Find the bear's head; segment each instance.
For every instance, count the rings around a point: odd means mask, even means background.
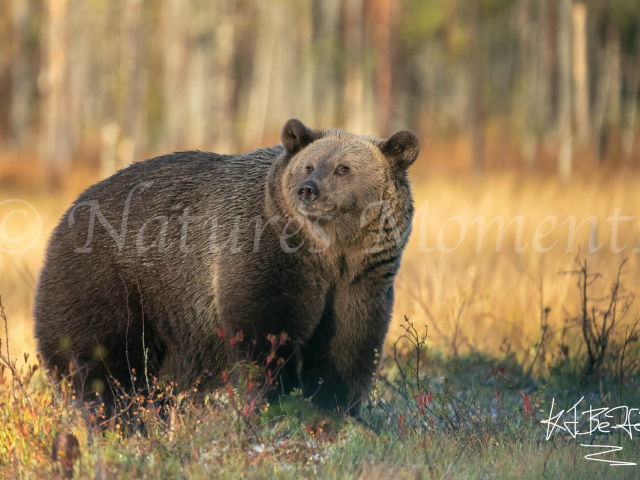
[[[406,175],[407,168],[416,160],[420,150],[418,138],[412,132],[402,131],[385,140],[355,135],[336,129],[312,130],[296,119],[290,119],[283,127],[281,138],[285,151],[280,163],[280,189],[286,208],[291,215],[299,215],[312,222],[319,218],[332,219],[337,228],[343,231],[352,230],[354,225],[360,224],[362,214],[373,205],[379,205],[386,200],[396,201],[400,197],[403,203],[411,204],[410,193]]]

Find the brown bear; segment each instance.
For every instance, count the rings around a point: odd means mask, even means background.
[[[286,332],[288,339],[277,355],[288,360],[279,372],[277,392],[286,394],[299,387],[320,406],[345,410],[360,402],[370,386],[376,367],[376,349],[380,352],[388,327],[394,299],[394,281],[411,226],[413,212],[412,197],[406,171],[420,153],[417,136],[404,130],[385,140],[354,135],[337,129],[312,130],[293,118],[282,128],[282,144],[239,155],[183,152],[135,163],[87,189],[67,211],[51,236],[36,292],[34,311],[37,345],[47,367],[68,374],[70,362],[75,362],[77,386],[88,395],[100,389],[107,407],[113,407],[113,378],[126,390],[143,387],[141,371],[172,379],[185,390],[206,372],[204,388],[220,386],[222,370],[248,355],[255,360],[264,359],[272,346],[266,336]],[[245,336],[239,343],[230,341],[240,330]]]

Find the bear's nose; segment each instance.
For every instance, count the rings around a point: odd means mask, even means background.
[[[302,183],[299,188],[297,193],[300,199],[306,202],[312,202],[316,200],[319,195],[319,191],[317,185],[312,181],[307,181]]]

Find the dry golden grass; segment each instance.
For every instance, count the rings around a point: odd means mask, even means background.
[[[12,238],[25,237],[24,241],[9,245],[0,239],[1,247],[10,247],[15,250],[28,246],[33,240],[38,239],[33,246],[23,253],[8,253],[0,250],[0,295],[10,318],[9,331],[12,353],[21,356],[23,352],[35,354],[35,344],[32,331],[32,315],[33,297],[38,273],[42,264],[47,243],[50,234],[64,212],[81,191],[99,179],[90,170],[78,169],[62,181],[51,182],[31,159],[11,157],[0,160],[0,202],[15,199],[26,201],[36,209],[41,219],[41,231],[38,237],[39,226],[34,214],[25,205],[8,202],[0,206],[0,222],[11,210],[22,209],[28,212],[24,220],[15,214],[6,220],[6,235]]]
[[[607,294],[622,261],[628,258],[623,281],[631,292],[639,292],[638,255],[633,249],[640,246],[638,219],[619,224],[617,243],[619,248],[626,244],[626,248],[617,254],[612,251],[612,222],[607,220],[619,207],[621,216],[634,216],[640,203],[637,174],[621,173],[611,176],[600,175],[575,179],[571,184],[563,184],[552,178],[520,175],[487,176],[481,180],[469,176],[416,178],[413,183],[417,207],[428,201],[424,246],[436,250],[420,253],[420,218],[416,219],[397,284],[397,297],[393,325],[397,326],[405,313],[415,321],[429,323],[431,341],[452,350],[457,322],[458,330],[455,347],[463,351],[472,348],[496,353],[504,342],[521,355],[528,353],[540,333],[540,306],[549,307],[549,327],[552,334],[560,334],[566,319],[564,308],[573,313],[577,307],[576,277],[560,273],[575,268],[574,260],[580,249],[582,258],[587,259],[590,270],[602,273],[603,279],[595,285],[599,293]],[[500,252],[496,253],[497,227],[495,222],[487,229],[482,249],[477,252],[478,222],[472,223],[478,216],[484,216],[486,225],[498,215],[504,216],[506,224],[521,214],[524,221],[522,246],[529,245],[523,252],[516,253],[516,222],[506,230]],[[459,247],[448,254],[437,249],[438,233],[448,219],[458,214],[467,227],[466,234]],[[568,252],[570,224],[562,222],[573,215],[578,225],[589,216],[597,217],[597,244],[603,243],[596,253],[589,253],[590,223],[586,223],[577,230],[572,250]],[[451,220],[444,229],[444,245],[451,249],[460,239],[460,227],[456,220]],[[534,233],[540,224],[540,235],[551,229],[551,220],[541,223],[547,216],[555,216],[558,223],[551,233],[538,241],[541,248],[554,247],[545,254],[534,249]],[[639,311],[637,307],[630,312],[628,319],[637,318]],[[402,332],[392,328],[390,339]],[[571,329],[567,336],[571,338],[580,332]]]
[[[400,321],[405,314],[418,324],[429,324],[431,344],[449,350],[466,351],[470,348],[496,353],[505,340],[521,357],[528,354],[540,332],[540,283],[542,279],[542,304],[551,308],[549,323],[552,334],[559,334],[564,324],[563,306],[571,311],[576,307],[575,278],[559,273],[570,268],[580,245],[590,267],[604,274],[603,293],[624,258],[629,258],[624,278],[625,284],[631,291],[640,292],[638,256],[632,249],[640,246],[638,219],[619,225],[618,246],[628,245],[621,253],[613,253],[611,239],[612,223],[606,221],[618,207],[621,215],[635,215],[640,202],[639,175],[631,173],[576,178],[571,184],[564,185],[549,177],[516,174],[488,175],[481,179],[470,176],[445,174],[429,175],[424,167],[412,175],[417,208],[429,201],[423,239],[426,247],[436,250],[420,253],[421,219],[417,218],[397,283],[396,303],[392,327],[388,338],[391,344],[400,334]],[[98,179],[94,172],[78,170],[53,187],[36,166],[25,160],[0,161],[0,201],[17,198],[27,201],[36,208],[42,220],[42,234],[32,248],[21,254],[0,253],[0,293],[10,320],[10,338],[12,353],[34,352],[31,311],[37,275],[42,262],[48,236],[67,207],[82,190]],[[497,215],[504,215],[505,223],[522,214],[524,225],[522,245],[530,244],[521,254],[515,251],[516,224],[507,229],[500,253],[495,253],[497,230],[495,222],[488,228],[481,251],[477,253],[478,223],[471,223],[477,216],[484,216],[487,223]],[[596,254],[586,253],[589,236],[589,224],[583,225],[577,233],[573,252],[567,252],[568,226],[561,223],[574,214],[578,223],[594,214],[598,220],[598,241],[604,243]],[[448,254],[437,249],[438,232],[448,219],[456,215],[467,224],[466,235],[457,248]],[[534,230],[544,218],[551,215],[557,216],[557,227],[541,241],[543,247],[558,242],[548,253],[539,253],[533,249]],[[452,247],[458,242],[460,230],[456,220],[447,223],[443,238],[445,246]],[[8,234],[33,238],[37,232],[37,222],[31,222],[28,232],[11,231],[13,222],[7,222]],[[540,230],[543,234],[551,226],[548,221]],[[637,307],[628,318],[637,318]],[[0,219],[4,215],[0,204]]]

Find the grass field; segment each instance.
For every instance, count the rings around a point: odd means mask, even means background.
[[[579,444],[621,445],[624,450],[601,457],[634,463],[640,452],[637,442],[623,433],[573,438],[559,433],[547,441],[541,420],[547,417],[552,397],[561,409],[568,409],[584,395],[585,407],[635,405],[640,398],[636,365],[637,341],[628,342],[621,376],[620,359],[627,327],[640,317],[639,303],[634,301],[611,335],[602,364],[585,376],[588,354],[579,321],[583,304],[577,284],[576,257],[600,275],[589,288],[590,297],[608,298],[623,260],[620,288],[628,302],[640,288],[639,253],[632,251],[640,245],[639,217],[614,225],[613,216],[636,216],[640,207],[639,174],[626,172],[577,178],[567,186],[547,177],[521,174],[489,174],[482,178],[441,173],[430,175],[424,167],[411,173],[418,216],[396,285],[396,306],[376,390],[360,421],[328,417],[298,397],[255,415],[244,415],[248,392],[219,393],[200,407],[172,391],[175,414],[169,422],[149,413],[146,435],[124,432],[125,426],[113,425],[105,435],[87,430],[80,410],[70,408],[72,391],[55,391],[44,377],[23,367],[22,373],[5,371],[0,393],[0,473],[7,478],[49,478],[58,464],[50,462],[52,439],[60,433],[72,433],[79,440],[81,455],[75,465],[75,476],[86,478],[210,478],[214,475],[231,478],[638,478],[637,466],[612,466],[583,458],[591,451]],[[49,234],[70,202],[98,177],[90,171],[76,170],[73,175],[52,185],[30,162],[0,163],[0,201],[19,198],[34,206],[41,218],[41,235],[37,222],[18,224],[16,216],[4,226],[10,238],[26,237],[11,248],[36,244],[24,253],[0,253],[0,293],[7,318],[10,353],[23,366],[23,353],[30,354],[28,365],[35,362],[31,312],[34,288]],[[405,314],[422,333],[425,325],[430,329],[416,376],[415,349],[406,338],[394,346],[406,327]],[[482,215],[486,224],[501,215],[505,225],[521,216],[522,234],[519,242],[517,220],[506,229],[498,252],[497,221],[490,224],[478,248],[478,219]],[[580,226],[571,243],[571,216],[577,225],[592,215],[597,224],[596,252],[589,252],[590,223]],[[8,204],[0,205],[0,219],[5,217]],[[593,306],[606,310],[606,300]]]

